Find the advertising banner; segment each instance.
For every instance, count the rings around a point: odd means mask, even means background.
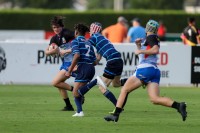
[[[44,39],[45,35],[45,31],[41,30],[0,30],[0,39],[1,41],[8,40],[20,40],[24,39],[22,40],[29,39]]]
[[[4,59],[1,61],[0,59],[0,84],[50,84],[52,80],[58,71],[61,64],[60,58],[48,56],[45,55],[45,50],[49,42],[47,41],[17,41],[19,42],[14,41],[6,42],[0,42],[0,49],[2,49],[0,55]],[[160,53],[158,57],[159,58],[158,62],[158,66],[161,72],[161,84],[190,84],[191,74],[191,47],[188,47],[181,44],[177,43],[172,44],[170,41],[165,43],[161,43]],[[123,43],[125,44],[115,44],[116,49],[121,53],[122,58],[124,62],[124,69],[122,74],[122,78],[126,77],[130,77],[134,72],[138,63],[138,59],[134,52],[136,48],[135,44],[129,44]],[[103,58],[96,67],[96,75],[102,75],[106,62]],[[75,78],[71,78],[65,81],[72,84]]]
[[[168,85],[173,84],[177,85],[190,84],[190,80],[191,74],[190,70],[191,66],[190,64],[191,58],[191,47],[184,46],[182,43],[162,42],[160,48],[160,52],[158,56],[158,68],[160,69],[161,73],[161,78],[160,83],[163,84]],[[132,75],[133,74],[137,64],[138,59],[137,58],[134,53],[135,48],[136,50],[135,44],[123,44],[114,46],[120,51],[122,55],[122,59],[124,60],[124,68],[122,76],[124,77],[128,77]]]
[[[192,51],[191,62],[191,83],[200,83],[200,47],[196,46],[198,47],[192,47]]]

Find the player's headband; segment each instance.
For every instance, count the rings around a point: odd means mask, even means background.
[[[90,32],[95,33],[101,32],[102,28],[101,24],[97,22],[95,22],[91,24],[90,27]]]
[[[157,21],[151,20],[149,20],[146,25],[145,31],[147,32],[151,32],[156,34],[158,30],[159,25]]]

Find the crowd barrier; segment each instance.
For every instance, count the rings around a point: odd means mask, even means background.
[[[4,59],[0,61],[5,61],[7,65],[0,66],[0,84],[50,84],[55,75],[59,70],[60,64],[61,66],[61,61],[59,57],[54,58],[50,56],[46,56],[44,52],[49,42],[48,40],[12,40],[8,41],[0,41],[0,55]],[[199,82],[200,78],[200,54],[199,56],[200,47],[196,48],[186,46],[179,42],[161,42],[161,46],[159,55],[158,66],[161,72],[161,85],[189,85],[193,82]],[[124,69],[122,74],[122,78],[131,76],[133,74],[137,64],[138,64],[138,59],[134,52],[136,48],[135,44],[127,43],[121,44],[114,44],[115,48],[121,53],[124,64]],[[106,62],[103,58],[96,67],[96,75],[102,75]],[[71,84],[72,84],[75,78],[71,78],[66,81]],[[194,50],[195,55],[191,54]],[[4,53],[6,55],[3,57]]]

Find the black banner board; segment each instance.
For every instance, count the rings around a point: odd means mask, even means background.
[[[192,54],[191,59],[192,57],[191,62],[191,83],[200,83],[200,48],[199,46],[196,46],[192,47]]]

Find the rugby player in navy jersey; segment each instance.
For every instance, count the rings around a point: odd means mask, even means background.
[[[63,111],[74,111],[74,109],[71,104],[68,95],[67,90],[72,91],[73,89],[73,87],[66,83],[64,82],[69,78],[65,76],[65,74],[71,64],[72,58],[73,57],[71,53],[71,44],[70,42],[73,38],[74,40],[74,32],[71,31],[65,28],[64,29],[63,17],[61,16],[55,16],[51,21],[51,25],[53,30],[55,34],[51,39],[49,45],[45,51],[46,55],[58,54],[60,52],[61,57],[62,61],[62,66],[61,64],[60,70],[54,78],[52,82],[52,85],[58,89],[66,105],[62,110]],[[54,43],[55,44],[56,44],[55,48],[51,50],[49,50],[50,45]]]
[[[101,60],[102,56],[106,59],[107,63],[102,77],[98,76],[97,77],[97,78],[85,86],[80,89],[79,90],[79,94],[82,95],[83,95],[89,91],[94,85],[99,84],[99,88],[100,90],[106,98],[110,100],[114,105],[115,107],[117,100],[111,91],[110,92],[107,88],[112,82],[113,87],[117,87],[121,86],[125,83],[126,79],[124,79],[120,80],[123,69],[123,61],[121,57],[121,54],[116,50],[111,42],[101,34],[102,29],[102,25],[98,22],[95,22],[90,25],[90,33],[91,37],[89,38],[88,42],[96,48],[97,52],[97,56],[96,65]]]
[[[149,20],[146,25],[146,29],[145,29],[147,36],[145,41],[143,45],[141,45],[142,39],[136,39],[137,50],[134,53],[138,55],[141,54],[145,55],[138,58],[142,58],[134,74],[130,77],[129,77],[127,81],[122,88],[117,102],[116,107],[112,115],[109,115],[103,118],[107,121],[112,121],[117,122],[122,111],[126,103],[128,96],[129,93],[139,88],[140,86],[145,85],[147,86],[147,90],[149,98],[152,103],[156,105],[160,105],[176,109],[181,115],[182,116],[182,120],[185,121],[187,116],[186,107],[186,106],[185,102],[177,102],[167,97],[161,97],[159,94],[160,90],[159,89],[160,75],[160,71],[158,67],[157,66],[157,62],[158,58],[157,56],[159,53],[160,43],[157,34],[158,27],[159,25],[156,21],[152,20]]]
[[[85,85],[92,80],[95,74],[94,61],[95,63],[96,58],[93,46],[88,43],[87,42],[84,36],[85,36],[86,33],[89,32],[89,28],[85,25],[80,23],[81,24],[76,24],[74,28],[75,28],[75,37],[76,37],[72,42],[72,47],[73,59],[71,64],[66,73],[66,77],[70,77],[71,73],[76,65],[78,66],[77,69],[77,75],[75,79],[73,93],[75,99],[75,103],[77,107],[76,113],[72,116],[75,117],[80,117],[84,116],[84,115],[81,102],[82,101],[82,97],[83,96],[79,95],[78,91],[80,88],[81,87]]]

